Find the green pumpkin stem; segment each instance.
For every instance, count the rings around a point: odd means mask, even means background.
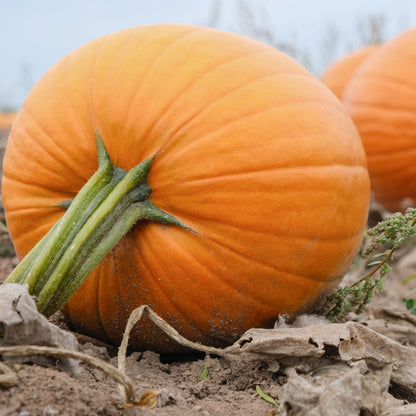
[[[126,172],[113,166],[107,151],[100,136],[96,133],[99,168],[70,203],[61,206],[67,208],[63,216],[28,254],[8,277],[5,283],[16,283],[28,285],[30,293],[36,297],[38,310],[49,317],[63,306],[81,285],[92,271],[134,225],[138,221],[153,221],[181,227],[190,230],[184,223],[153,205],[149,200],[151,189],[146,182],[154,158],[149,158]]]

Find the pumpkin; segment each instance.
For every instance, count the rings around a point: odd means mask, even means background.
[[[379,46],[374,44],[366,46],[352,52],[338,60],[329,66],[323,74],[321,78],[322,82],[341,100],[342,100],[343,93],[347,85],[355,72],[363,62],[377,50]]]
[[[15,116],[15,112],[1,112],[0,110],[0,178],[2,174],[2,164],[5,146],[6,146],[8,136]]]
[[[416,68],[416,30],[410,30],[386,44],[369,57],[359,68],[346,89],[344,96],[344,103],[360,133],[367,156],[370,176],[375,199],[391,212],[402,211],[409,206],[415,206],[416,200],[416,102],[415,98],[416,84],[415,78]]]
[[[93,40],[65,57],[47,72],[32,89],[16,119],[5,155],[3,194],[9,230],[19,256],[24,256],[64,213],[59,201],[73,198],[98,167],[94,131],[99,132],[114,164],[126,170],[146,159],[155,157],[147,179],[153,204],[183,222],[193,230],[146,221],[138,222],[90,275],[65,306],[66,317],[77,330],[116,345],[120,342],[129,314],[136,307],[146,304],[189,339],[214,346],[228,345],[251,327],[270,327],[281,312],[292,316],[311,307],[318,298],[336,285],[349,267],[359,247],[366,222],[369,198],[369,181],[364,151],[357,131],[344,107],[319,80],[290,58],[271,47],[240,35],[194,26],[168,24],[133,28]],[[130,339],[132,348],[172,352],[178,348],[145,318],[135,328]]]
[[[0,112],[0,129],[8,129],[12,125],[15,115],[15,113],[13,112]]]

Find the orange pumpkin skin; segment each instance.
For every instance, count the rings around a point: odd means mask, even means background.
[[[92,41],[62,59],[33,88],[17,117],[6,153],[3,195],[10,232],[19,256],[25,255],[63,213],[55,203],[74,196],[97,168],[94,128],[98,129],[114,163],[125,170],[158,153],[147,180],[152,189],[151,202],[193,227],[195,234],[176,227],[150,223],[138,223],[94,271],[66,305],[66,315],[76,329],[115,344],[119,343],[129,314],[137,306],[148,304],[184,336],[203,343],[218,346],[230,343],[251,327],[270,326],[281,312],[293,315],[310,307],[321,294],[333,287],[347,270],[359,247],[367,216],[369,193],[369,181],[364,151],[356,129],[344,108],[322,83],[290,58],[270,47],[242,36],[200,27],[177,25],[157,25],[130,29]],[[145,318],[133,331],[130,344],[135,349],[174,350],[177,346],[170,342]]]
[[[367,154],[368,165],[372,186],[376,200],[391,212],[401,211],[408,206],[416,206],[416,102],[415,98],[416,84],[415,78],[416,68],[416,30],[412,30],[405,33],[383,46],[362,64],[346,89],[344,96],[344,103],[359,131]]]
[[[322,82],[341,100],[345,89],[355,72],[363,62],[379,48],[379,45],[368,45],[352,52],[330,65],[323,74],[321,78]]]

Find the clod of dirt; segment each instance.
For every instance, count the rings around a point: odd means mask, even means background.
[[[34,345],[56,347],[64,348],[70,350],[76,350],[78,344],[76,338],[72,333],[63,330],[51,323],[42,315],[37,311],[35,302],[28,292],[27,287],[17,284],[2,284],[0,287],[0,346],[29,345]],[[77,361],[67,358],[58,361],[54,358],[50,358],[46,356],[32,355],[21,357],[4,357],[4,360],[15,362],[29,362],[44,365],[58,365],[67,372],[74,373],[78,371],[78,365]]]
[[[286,369],[289,377],[284,389],[284,393],[281,403],[281,415],[286,416],[292,414],[299,416],[359,416],[360,414],[379,415],[387,408],[402,405],[403,401],[394,399],[388,392],[391,366],[387,366],[380,370],[372,371],[368,368],[364,360],[351,365],[340,363],[322,367],[307,375],[299,375],[294,368]]]

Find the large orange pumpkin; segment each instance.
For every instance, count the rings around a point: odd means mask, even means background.
[[[323,74],[321,78],[322,82],[341,100],[346,87],[355,72],[363,62],[377,50],[379,46],[377,45],[368,45],[350,53],[330,65]]]
[[[114,163],[125,170],[157,153],[148,178],[153,203],[181,220],[194,229],[194,233],[178,227],[149,223],[138,223],[96,269],[66,305],[66,315],[76,329],[107,341],[119,344],[130,311],[141,304],[148,304],[187,338],[213,345],[223,345],[231,342],[251,327],[270,326],[280,313],[295,314],[310,307],[320,295],[336,285],[349,266],[359,247],[367,217],[369,185],[365,156],[358,134],[346,110],[320,81],[291,59],[273,48],[242,36],[205,28],[181,25],[157,25],[129,29],[94,40],[62,59],[32,89],[17,117],[6,153],[3,193],[10,233],[20,257],[24,256],[64,213],[56,204],[75,195],[97,168],[97,155],[93,130],[98,129]],[[145,320],[136,327],[130,343],[134,348],[174,349],[151,323]]]
[[[391,211],[399,211],[408,206],[415,206],[416,202],[416,45],[416,30],[410,30],[380,48],[365,61],[357,71],[347,88],[344,95],[344,102],[360,133],[367,154],[370,177],[376,200]]]

